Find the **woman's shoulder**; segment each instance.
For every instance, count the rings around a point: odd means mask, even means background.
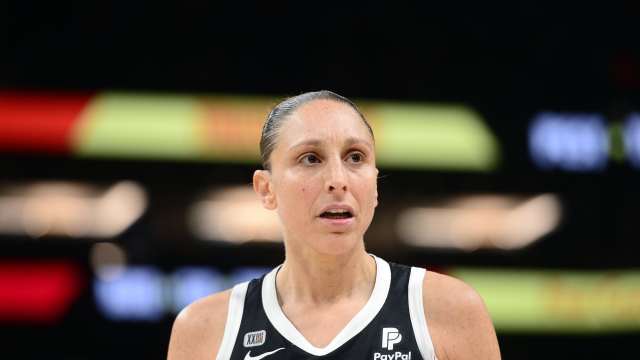
[[[494,328],[486,307],[482,298],[472,287],[460,280],[450,276],[430,271],[427,272],[423,282],[423,301],[426,320],[438,359],[465,359],[469,358],[500,359],[498,344]]]
[[[174,322],[171,334],[168,353],[168,360],[194,359],[195,360],[212,358],[212,354],[216,354],[221,343],[227,318],[228,307],[232,289],[210,295],[200,299],[190,304],[179,313]]]
[[[423,296],[425,304],[431,305],[430,309],[438,312],[434,315],[440,315],[452,312],[459,313],[460,311],[465,312],[479,312],[486,311],[483,300],[477,292],[472,287],[461,280],[451,276],[432,271],[426,271],[423,283]]]

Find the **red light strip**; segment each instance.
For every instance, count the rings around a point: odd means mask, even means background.
[[[83,277],[78,267],[73,264],[64,262],[6,262],[0,264],[0,321],[24,321],[42,323],[52,323],[62,318],[79,294],[83,285]]]
[[[79,119],[82,112],[90,100],[91,95],[52,94],[40,93],[32,94],[10,93],[0,93],[0,151],[24,151],[58,153],[67,153],[71,151],[72,132],[74,125]]]

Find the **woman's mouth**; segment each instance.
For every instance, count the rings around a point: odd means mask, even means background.
[[[337,210],[331,210],[323,212],[320,216],[320,217],[328,219],[345,219],[352,218],[353,216],[350,211],[339,209],[335,209]]]
[[[319,215],[321,220],[325,225],[329,226],[332,232],[341,232],[346,231],[355,223],[355,218],[353,214],[349,210],[343,209],[331,209],[324,212]]]

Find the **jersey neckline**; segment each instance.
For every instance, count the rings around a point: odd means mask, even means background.
[[[261,292],[263,306],[266,316],[277,331],[291,343],[310,354],[317,356],[324,356],[337,349],[359,333],[373,320],[382,308],[388,295],[391,279],[391,273],[389,263],[373,255],[376,262],[376,277],[373,291],[366,304],[332,340],[326,347],[317,347],[310,343],[298,330],[284,314],[278,302],[276,290],[276,274],[282,265],[278,266],[266,275],[263,281]]]

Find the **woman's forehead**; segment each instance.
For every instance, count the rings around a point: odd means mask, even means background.
[[[363,141],[372,142],[371,134],[358,113],[348,105],[331,100],[315,100],[303,105],[291,114],[281,127],[279,136],[281,141],[292,145],[308,138],[312,138],[318,140],[328,139],[350,141],[354,139],[362,139]]]

